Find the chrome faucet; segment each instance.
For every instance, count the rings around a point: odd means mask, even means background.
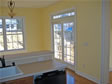
[[[5,59],[4,56],[1,58],[0,59],[2,66],[2,67],[6,67]]]

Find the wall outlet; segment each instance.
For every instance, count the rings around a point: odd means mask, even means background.
[[[84,68],[87,66],[84,64],[81,66]]]

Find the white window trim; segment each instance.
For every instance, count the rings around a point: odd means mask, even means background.
[[[77,31],[76,18],[76,14],[77,16],[76,12],[76,8],[71,8],[67,9],[64,10],[60,11],[59,11],[55,13],[52,13],[50,16],[51,32],[51,49],[54,53],[54,35],[53,24],[54,20],[57,21],[61,20],[59,19],[54,19],[53,21],[52,17],[56,15],[57,15],[71,11],[70,12],[72,11],[76,13],[75,14],[74,16],[70,16],[70,17],[74,17],[74,25],[75,23],[74,28],[74,34],[75,38],[74,41],[74,45],[75,49],[74,47],[75,54],[74,59],[75,59],[74,64],[72,67],[71,64],[65,62],[57,59],[55,60],[57,60],[71,66],[71,69],[76,71],[77,69],[77,52],[78,54],[77,49]],[[53,59],[55,59],[54,57],[53,55]],[[62,59],[63,61],[63,56]],[[66,18],[65,16],[64,18]],[[62,18],[61,17],[61,19],[62,19]],[[74,65],[75,65],[75,66],[74,67]]]
[[[0,51],[1,55],[4,55],[6,51],[7,52],[11,52],[12,53],[22,51],[26,51],[26,39],[24,38],[26,38],[25,34],[26,36],[25,29],[25,20],[24,22],[25,18],[26,17],[20,16],[16,16],[18,17],[14,17],[14,19],[22,19],[23,21],[23,23],[22,28],[23,26],[22,30],[23,40],[24,44],[23,42],[23,48],[21,49],[10,50],[6,50],[6,49],[5,47],[3,51]],[[10,19],[10,17],[6,16],[0,16],[0,20],[1,19],[4,21],[4,19]],[[5,27],[5,23],[3,22],[3,29],[4,27],[5,28],[4,25]],[[4,29],[3,32],[6,32],[4,31],[5,29]],[[4,34],[3,37],[4,39]],[[5,40],[4,42],[6,42]],[[5,39],[6,41],[6,38]]]
[[[101,36],[101,63],[100,67],[101,65],[100,70],[100,80],[99,84],[108,84],[109,82],[109,62],[110,52],[109,54],[110,50],[110,0],[102,0],[102,21]]]
[[[76,39],[76,44],[77,44],[77,31],[76,33],[77,29],[76,20],[76,14],[77,16],[76,12],[76,8],[68,8],[70,9],[65,9],[51,14],[50,16],[50,20],[51,34],[51,51],[54,51],[54,37],[53,33],[54,35],[53,30],[53,25],[52,24],[54,21],[52,18],[54,15],[62,14],[63,13],[71,11],[70,12],[72,11],[75,12],[75,16],[71,16],[69,17],[74,17],[75,28],[75,32],[74,32],[76,37],[75,41]],[[55,22],[60,20],[61,19],[56,19],[55,18]],[[64,18],[66,18],[65,16]],[[75,45],[75,46],[76,46],[76,45]]]

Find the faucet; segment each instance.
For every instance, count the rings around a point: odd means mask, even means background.
[[[4,56],[1,58],[0,59],[2,66],[2,67],[6,67],[5,59]]]

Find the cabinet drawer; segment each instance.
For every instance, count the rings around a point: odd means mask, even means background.
[[[33,76],[30,77],[27,77],[14,80],[8,81],[6,82],[1,84],[33,84]]]

